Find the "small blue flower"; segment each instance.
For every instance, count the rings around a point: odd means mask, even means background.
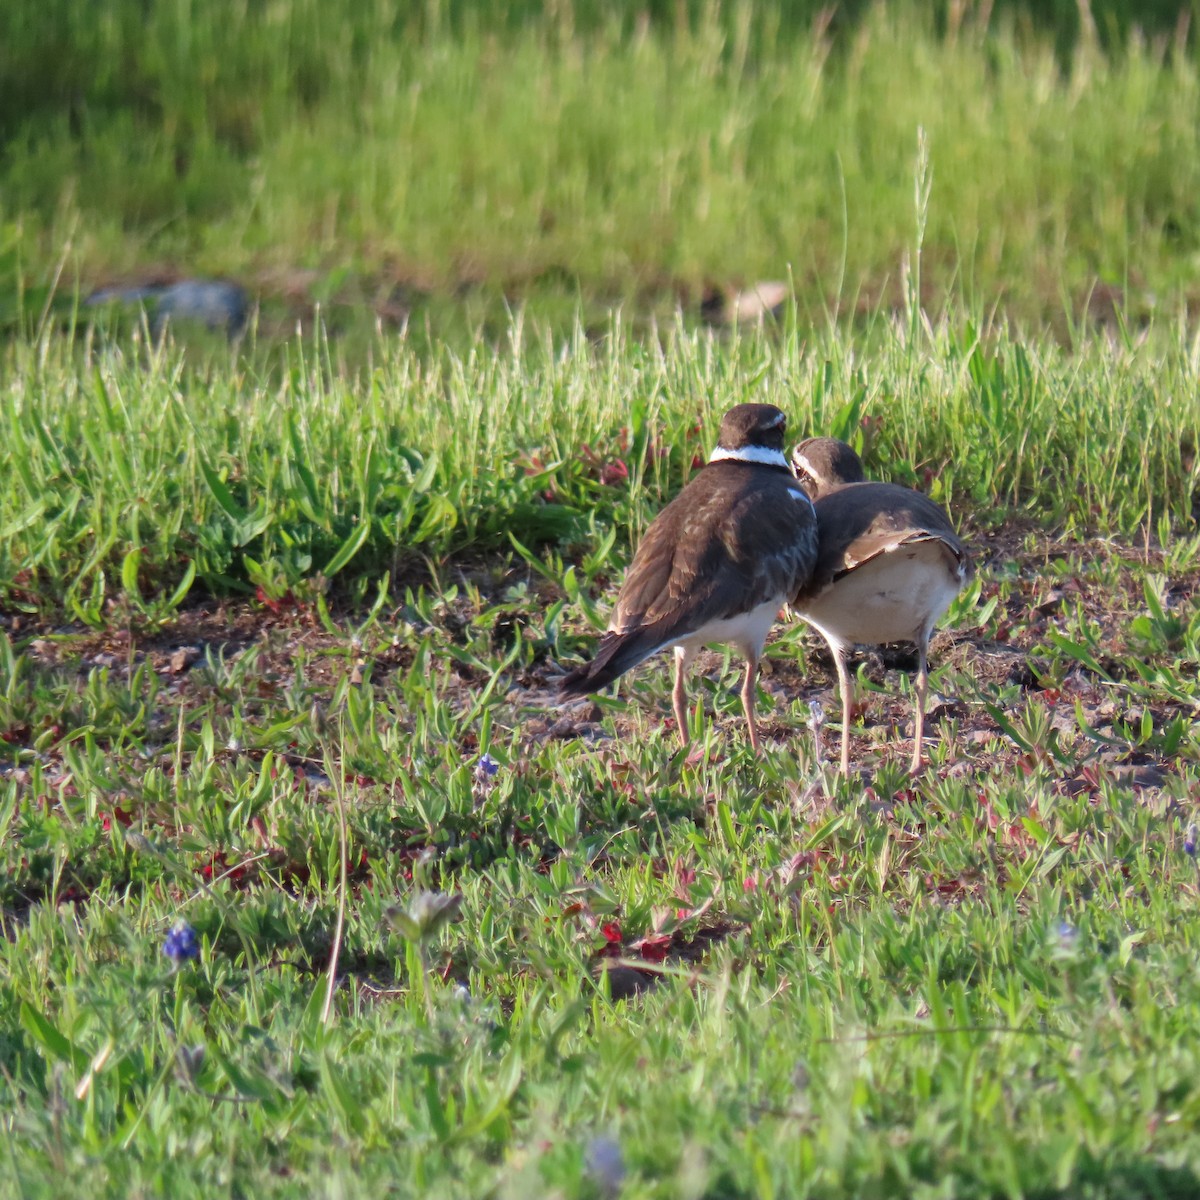
[[[1073,950],[1078,940],[1078,930],[1067,921],[1063,920],[1057,926],[1056,931],[1059,948],[1065,951]]]
[[[622,1150],[620,1143],[614,1137],[602,1135],[593,1138],[588,1144],[585,1150],[585,1169],[587,1174],[594,1183],[598,1184],[603,1194],[607,1196],[615,1196],[620,1191],[627,1173]]]
[[[1193,823],[1188,825],[1183,846],[1184,852],[1190,857],[1196,857],[1197,851],[1197,825]]]
[[[489,753],[485,753],[479,760],[478,765],[479,772],[484,776],[488,778],[492,778],[500,771],[500,765]]]
[[[181,919],[171,929],[164,940],[162,951],[173,963],[177,967],[186,961],[198,958],[200,950],[199,942],[195,931],[186,921]]]

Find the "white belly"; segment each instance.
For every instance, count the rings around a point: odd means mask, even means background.
[[[945,550],[937,541],[913,543],[872,559],[839,579],[831,588],[796,608],[799,615],[827,635],[843,643],[877,644],[896,641],[918,640],[944,613],[962,586],[959,578],[950,570]]]
[[[778,597],[735,617],[710,622],[698,630],[673,644],[689,658],[701,647],[708,644],[732,644],[746,656],[758,656],[771,627],[785,601],[785,597]]]

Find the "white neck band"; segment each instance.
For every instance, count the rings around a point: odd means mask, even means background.
[[[791,469],[782,451],[758,446],[746,446],[733,451],[717,445],[708,462],[732,461],[781,467]]]

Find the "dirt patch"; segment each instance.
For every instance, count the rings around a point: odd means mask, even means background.
[[[1077,734],[1080,713],[1099,738],[1086,764],[1126,769],[1130,779],[1145,782],[1171,771],[1171,755],[1130,747],[1122,729],[1146,716],[1155,727],[1196,719],[1196,704],[1187,695],[1144,697],[1123,685],[1136,682],[1139,648],[1131,642],[1131,621],[1144,610],[1146,572],[1165,575],[1163,552],[1104,540],[1058,540],[1040,531],[1011,527],[973,536],[981,562],[980,625],[939,632],[930,652],[936,690],[930,705],[930,734],[950,735],[959,756],[978,766],[992,757],[1010,769],[1030,754],[995,717],[997,704],[1013,712],[1027,698],[1048,709],[1049,730],[1060,742]],[[491,679],[486,663],[471,663],[449,651],[464,644],[472,622],[494,605],[521,570],[483,561],[459,567],[454,578],[473,585],[437,605],[434,625],[401,606],[383,615],[361,642],[352,634],[354,613],[334,614],[346,627],[324,628],[313,605],[230,601],[201,604],[159,628],[90,630],[80,626],[35,627],[19,614],[0,614],[0,626],[17,642],[33,671],[84,676],[99,668],[122,680],[146,664],[185,707],[189,704],[189,681],[208,660],[229,661],[253,648],[257,657],[257,685],[265,701],[293,675],[298,656],[303,655],[307,685],[328,698],[342,681],[384,683],[393,672],[412,667],[416,635],[429,634],[447,650],[437,660],[450,666],[443,697],[458,711],[468,708]],[[531,751],[546,741],[580,737],[598,743],[634,736],[639,724],[618,715],[607,721],[594,701],[558,706],[553,690],[561,666],[536,649],[525,666],[504,677],[498,690]],[[913,648],[901,645],[866,652],[854,662],[868,688],[857,700],[851,752],[856,762],[901,755],[912,725],[911,703],[901,693],[901,676],[916,669]],[[839,711],[833,662],[819,637],[805,640],[802,658],[777,653],[765,660],[761,686],[777,703],[761,708],[766,740],[782,744],[808,733],[782,714],[786,707],[818,700],[834,724]],[[1163,601],[1175,614],[1193,611],[1200,588],[1200,570],[1193,569],[1164,581]],[[1073,661],[1049,640],[1057,633],[1066,637],[1086,624],[1093,658]],[[528,629],[508,613],[494,624],[495,659]],[[692,677],[717,676],[724,656],[712,651],[699,656]],[[39,731],[16,728],[0,732],[10,746],[19,747]],[[545,584],[529,603],[550,603],[554,592]],[[740,719],[731,719],[727,736],[740,737]],[[414,578],[405,587],[429,586],[430,580]],[[670,724],[669,705],[663,704],[661,720]],[[1081,786],[1077,776],[1063,786]]]

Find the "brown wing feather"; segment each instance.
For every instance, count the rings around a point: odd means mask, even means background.
[[[895,484],[866,482],[848,485],[817,500],[816,509],[820,537],[817,562],[809,583],[800,589],[797,600],[818,594],[846,572],[914,540],[937,540],[945,545],[949,554],[969,572],[970,566],[967,548],[955,532],[946,513],[933,500],[921,493]]]
[[[702,629],[710,622],[745,613],[772,598],[787,599],[810,574],[817,555],[816,521],[807,501],[797,497],[798,485],[784,472],[765,471],[739,463],[710,463],[659,515],[643,537],[625,579],[606,633],[594,661],[568,674],[561,686],[566,695],[595,690],[663,647]]]
[[[767,475],[739,464],[721,463],[709,465],[656,519],[640,544],[617,601],[609,629],[622,633],[653,627],[665,638],[686,635],[711,621],[745,613],[775,595],[786,595],[810,572],[815,555],[815,522],[807,503],[794,497],[797,485],[783,473]]]

